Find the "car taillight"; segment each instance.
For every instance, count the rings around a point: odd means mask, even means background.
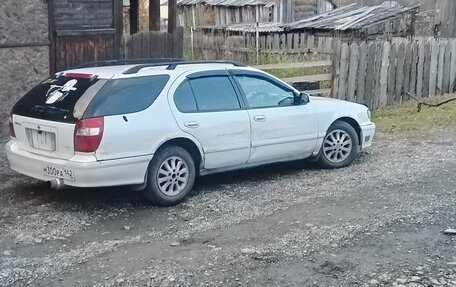
[[[13,121],[12,114],[10,114],[9,119],[9,124],[10,136],[14,138],[16,137],[14,127]]]
[[[79,120],[76,124],[75,128],[74,137],[74,147],[75,151],[82,152],[94,152],[97,150],[102,139],[104,127],[104,120],[103,116],[98,118],[91,118]]]
[[[77,73],[65,73],[64,76],[71,78],[89,79],[93,78],[94,76],[93,74]]]

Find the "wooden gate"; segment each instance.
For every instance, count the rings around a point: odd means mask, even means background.
[[[125,42],[125,58],[130,59],[166,58],[183,58],[183,28],[179,26],[173,34],[165,32],[152,31],[148,32],[142,32],[134,34],[128,37]]]
[[[91,1],[83,0],[49,0],[49,17],[51,45],[50,57],[52,73],[58,71],[74,67],[87,62],[114,59],[118,59],[122,57],[122,48],[121,46],[123,25],[122,18],[123,0],[95,0]]]

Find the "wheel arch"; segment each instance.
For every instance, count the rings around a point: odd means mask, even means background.
[[[162,149],[169,146],[178,146],[184,149],[188,152],[189,152],[193,159],[195,163],[195,167],[197,174],[198,174],[203,164],[203,160],[204,160],[202,151],[200,147],[192,140],[188,138],[184,137],[177,137],[175,138],[169,139],[164,142],[157,148],[157,152],[161,149]]]
[[[358,144],[361,145],[362,143],[362,133],[361,128],[359,124],[354,118],[346,116],[338,118],[335,120],[334,120],[330,126],[336,122],[339,121],[345,122],[352,126],[355,130],[358,137]]]

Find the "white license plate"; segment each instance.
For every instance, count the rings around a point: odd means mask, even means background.
[[[57,178],[61,178],[74,181],[74,174],[73,170],[64,168],[58,168],[51,166],[44,166],[43,169],[43,174],[49,176]]]
[[[31,129],[26,129],[27,135],[29,139],[31,146],[35,148],[50,151],[55,151],[56,149],[56,144],[55,135],[54,133]]]

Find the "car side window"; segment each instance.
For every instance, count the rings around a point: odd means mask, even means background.
[[[230,80],[227,76],[210,76],[206,77],[196,78],[190,80],[190,85],[193,92],[198,110],[202,112],[219,111],[236,110],[240,109],[240,104],[233,86]]]
[[[155,75],[142,77],[110,80],[96,95],[88,107],[85,112],[84,117],[92,117],[116,115],[139,112],[151,106],[160,94],[170,78],[168,75]]]
[[[174,95],[174,99],[177,109],[181,112],[193,112],[197,111],[197,108],[194,96],[192,90],[188,81],[186,80],[177,88]]]
[[[271,107],[288,106],[293,105],[294,100],[294,96],[293,92],[285,89],[265,79],[257,77],[245,75],[237,75],[236,78],[245,96],[248,108],[264,108]]]

